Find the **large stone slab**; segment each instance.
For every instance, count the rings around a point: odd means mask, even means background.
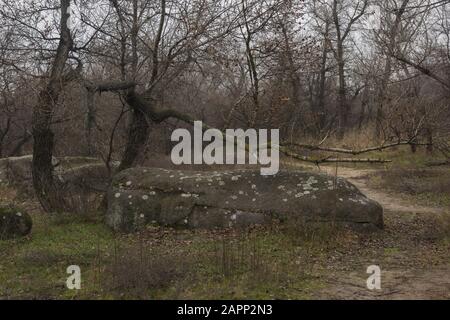
[[[108,209],[105,222],[115,230],[125,232],[133,232],[150,223],[156,223],[161,225],[194,228],[218,228],[235,227],[266,223],[274,218],[285,220],[292,218],[299,218],[305,221],[324,222],[334,222],[364,229],[375,229],[383,227],[383,209],[379,204],[363,195],[355,186],[343,179],[315,173],[296,171],[280,171],[276,176],[261,176],[258,170],[244,170],[223,172],[211,171],[202,172],[169,170],[154,168],[133,168],[120,173],[115,176],[108,192]]]

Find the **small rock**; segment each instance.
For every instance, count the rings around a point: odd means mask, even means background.
[[[13,207],[0,207],[0,240],[10,239],[19,237],[23,237],[27,235],[31,232],[32,226],[32,220],[29,214],[23,211]]]

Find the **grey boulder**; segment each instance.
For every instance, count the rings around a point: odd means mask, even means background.
[[[12,207],[0,207],[0,240],[10,239],[14,238],[21,237],[28,235],[31,231],[32,227],[32,220],[29,214],[19,209]]]
[[[134,168],[119,173],[114,178],[107,193],[108,207],[105,222],[116,231],[127,232],[134,232],[151,223],[167,226],[210,229],[215,228],[242,227],[257,224],[264,224],[275,218],[284,221],[291,219],[300,219],[307,222],[331,222],[367,230],[375,230],[383,227],[383,209],[378,203],[367,198],[353,185],[344,179],[331,177],[327,175],[300,171],[283,170],[274,176],[261,176],[259,170],[217,171],[182,171],[153,168]]]

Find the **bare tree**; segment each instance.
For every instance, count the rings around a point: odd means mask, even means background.
[[[53,164],[52,160],[54,143],[54,134],[51,128],[53,113],[64,84],[66,75],[65,70],[66,65],[73,42],[68,22],[70,15],[70,0],[60,0],[60,37],[56,53],[50,68],[49,75],[43,90],[39,94],[38,100],[33,110],[33,118],[32,125],[34,145],[33,146],[33,158],[32,167],[34,188],[37,196],[43,208],[47,211],[59,211],[64,210],[64,199],[54,179],[53,172]]]
[[[347,127],[350,112],[347,97],[347,88],[345,66],[346,62],[345,51],[345,43],[351,33],[352,29],[365,13],[368,5],[368,0],[361,0],[351,4],[351,6],[343,0],[333,0],[332,7],[332,14],[336,35],[335,44],[332,48],[337,62],[338,67],[339,89],[338,93],[339,115],[339,124],[340,134],[342,135]]]

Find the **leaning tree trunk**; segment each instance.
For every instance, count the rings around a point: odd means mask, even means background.
[[[130,98],[127,98],[127,103],[131,106],[132,110],[132,116],[130,126],[128,132],[126,147],[122,157],[121,162],[117,171],[119,172],[129,168],[133,166],[136,162],[138,158],[143,152],[147,143],[150,129],[149,120],[146,115],[135,103],[134,99]]]
[[[127,104],[132,108],[132,116],[128,131],[126,146],[121,159],[120,164],[115,173],[117,173],[130,168],[136,163],[140,155],[144,153],[144,150],[147,143],[150,129],[149,121],[150,120],[142,109],[142,106],[135,97],[136,97],[136,93],[132,90],[126,97]],[[101,211],[106,212],[108,204],[106,195],[105,195],[98,209]]]
[[[32,171],[33,177],[33,185],[37,196],[44,210],[48,212],[65,210],[64,199],[53,177],[53,166],[52,162],[54,142],[54,134],[51,128],[52,118],[54,106],[57,101],[62,90],[63,76],[64,69],[72,44],[72,40],[68,26],[70,0],[61,0],[61,16],[60,20],[61,28],[60,40],[52,66],[48,82],[44,89],[40,92],[37,103],[33,108],[32,131],[34,140],[33,151]]]

